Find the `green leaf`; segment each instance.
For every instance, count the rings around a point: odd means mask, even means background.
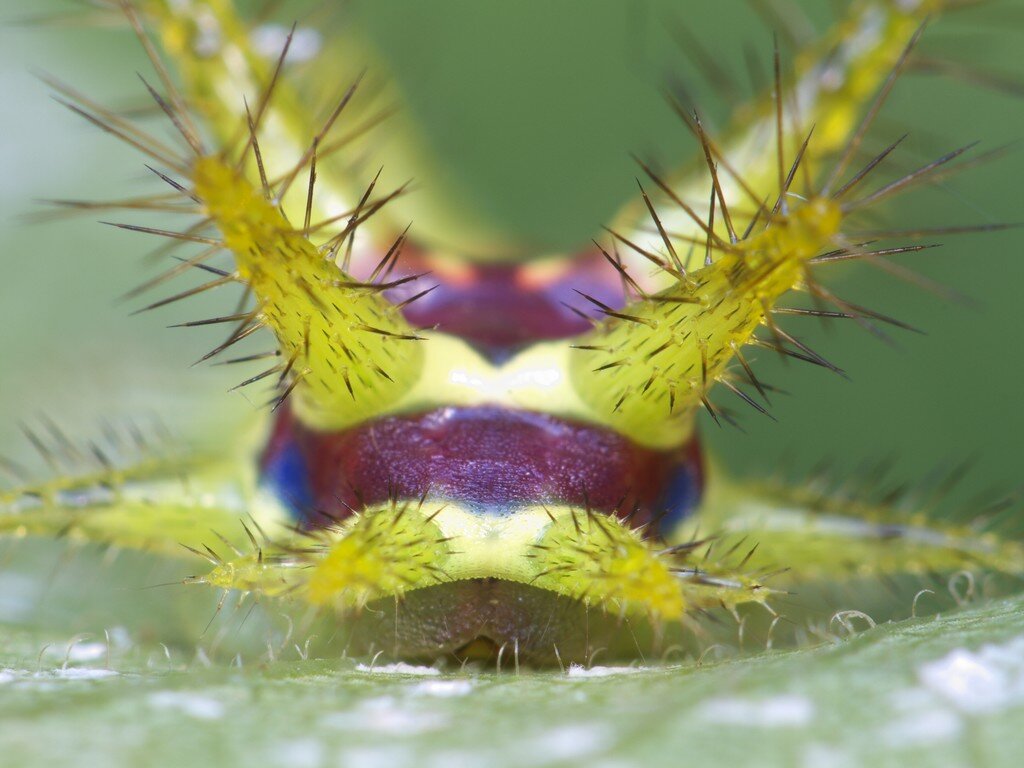
[[[1024,598],[1018,597],[940,617],[883,625],[834,644],[795,651],[766,653],[714,664],[537,672],[524,670],[441,672],[425,667],[361,665],[352,660],[302,661],[295,654],[268,664],[208,667],[197,661],[185,665],[171,652],[113,642],[108,668],[106,643],[78,644],[68,653],[63,642],[11,627],[0,632],[0,752],[6,765],[205,766],[243,765],[424,767],[555,765],[621,766],[854,765],[1018,766],[1024,746]]]

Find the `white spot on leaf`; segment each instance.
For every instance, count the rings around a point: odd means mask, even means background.
[[[413,665],[403,662],[381,665],[374,665],[358,664],[356,668],[360,672],[385,675],[439,676],[441,674],[439,670],[432,667]]]
[[[814,703],[805,697],[794,695],[781,695],[771,698],[755,700],[735,698],[717,698],[706,702],[698,708],[698,715],[706,721],[725,724],[772,728],[783,727],[802,727],[811,723],[815,713]]]
[[[182,691],[162,691],[150,695],[148,701],[153,708],[167,710],[174,710],[198,720],[217,720],[224,717],[226,708],[222,701],[206,696]]]
[[[527,747],[527,754],[535,756],[537,761],[546,763],[581,759],[606,750],[610,745],[610,736],[608,727],[595,724],[573,724],[558,727],[542,733],[531,740]]]
[[[356,707],[350,710],[328,714],[321,718],[321,724],[327,727],[348,730],[363,733],[369,732],[399,736],[409,736],[441,730],[449,724],[449,719],[440,712],[430,711],[402,702],[391,696],[384,696],[363,701]]]
[[[466,695],[472,691],[473,685],[469,680],[429,680],[417,684],[410,689],[410,694],[444,698],[458,697]]]
[[[969,714],[980,714],[996,711],[1013,705],[1024,704],[1024,636],[1002,645],[985,645],[975,652],[958,648],[942,658],[922,665],[918,670],[918,678],[924,687],[958,709]]]
[[[568,678],[599,678],[620,675],[632,674],[644,671],[644,668],[635,666],[627,667],[623,666],[619,667],[595,666],[587,668],[576,664],[571,664],[567,671]]]
[[[890,747],[898,748],[923,747],[954,739],[961,733],[963,726],[961,719],[954,713],[948,710],[933,708],[899,718],[885,727],[881,734],[883,742]]]

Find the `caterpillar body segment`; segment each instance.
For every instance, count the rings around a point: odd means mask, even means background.
[[[119,479],[63,478],[5,494],[0,520],[2,537],[59,536],[209,563],[209,569],[187,582],[351,614],[368,606],[459,583],[497,579],[556,594],[614,616],[647,619],[658,625],[692,622],[694,614],[723,607],[733,611],[746,604],[772,605],[775,598],[808,583],[827,583],[851,577],[928,576],[964,570],[1024,574],[1024,547],[1015,533],[996,524],[1012,509],[1001,504],[971,523],[948,523],[913,506],[858,501],[854,495],[823,494],[755,483],[716,483],[705,501],[701,515],[677,527],[670,545],[614,517],[574,507],[534,507],[506,517],[483,517],[456,504],[415,500],[368,508],[319,530],[301,531],[291,527],[286,514],[260,491],[241,499],[238,490],[254,486],[243,477],[226,483],[224,469],[215,465],[202,475],[191,473],[187,479],[128,469]]]
[[[552,593],[611,614],[672,622],[683,620],[693,609],[764,601],[771,593],[754,572],[695,556],[696,545],[672,548],[628,522],[589,509],[555,505],[524,507],[509,515],[482,515],[468,505],[441,501],[391,499],[346,515],[323,514],[329,523],[313,529],[298,529],[283,506],[258,483],[245,456],[217,461],[197,456],[187,460],[144,458],[91,472],[80,470],[0,492],[0,538],[53,537],[143,551],[208,566],[187,582],[267,598],[284,598],[302,605],[349,614],[376,602],[402,598],[412,591],[469,581],[497,579]],[[719,582],[716,577],[727,571],[732,579]],[[38,443],[48,453],[57,447]]]
[[[288,597],[316,606],[327,606],[343,612],[359,610],[376,601],[405,597],[408,592],[463,581],[498,579],[554,593],[611,614],[651,619],[657,622],[679,622],[696,610],[766,601],[774,590],[761,580],[767,574],[739,568],[739,559],[719,561],[697,551],[707,542],[695,540],[679,547],[664,547],[614,518],[570,507],[527,508],[508,518],[483,518],[454,504],[433,504],[411,501],[364,510],[334,526],[265,543],[255,552],[217,562],[211,572],[191,582],[273,597]]]

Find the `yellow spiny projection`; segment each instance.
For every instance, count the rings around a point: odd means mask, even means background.
[[[564,516],[552,523],[541,540],[534,546],[532,554],[538,567],[535,585],[621,613],[641,612],[665,620],[680,620],[689,607],[667,562],[658,558],[648,543],[643,541],[639,535],[613,518],[600,519],[573,511],[568,518]]]
[[[360,514],[345,525],[339,535],[329,534],[322,547],[322,556],[315,561],[305,587],[306,598],[314,605],[329,605],[339,608],[361,607],[370,600],[381,597],[400,596],[408,590],[434,585],[448,580],[442,567],[449,558],[450,546],[431,516],[423,514],[423,509],[409,510],[406,504]]]
[[[245,136],[247,108],[260,127],[260,144],[273,150],[261,157],[267,179],[284,181],[279,203],[288,216],[299,221],[308,202],[303,185],[289,184],[312,157],[310,138],[319,132],[317,167],[318,194],[309,203],[314,220],[336,220],[344,224],[343,212],[352,208],[362,191],[354,174],[336,154],[381,118],[372,116],[342,137],[330,131],[342,110],[359,109],[350,103],[355,87],[349,89],[325,122],[307,108],[291,79],[282,76],[292,39],[288,37],[275,70],[272,62],[255,50],[253,27],[231,2],[224,0],[184,3],[167,0],[145,0],[138,7],[158,34],[164,51],[175,64],[196,115],[201,115],[204,127],[224,146],[232,146]],[[248,179],[258,181],[256,164],[251,156],[246,166]]]
[[[739,565],[715,562],[706,550],[701,557],[695,553],[709,542],[694,540],[676,547],[662,548],[618,519],[577,510],[562,510],[531,549],[530,556],[538,570],[529,583],[622,615],[644,615],[660,621],[679,621],[699,609],[722,606],[731,609],[746,603],[764,603],[772,593],[755,573],[745,570],[746,560]]]
[[[799,205],[789,214],[775,216],[766,231],[734,245],[723,244],[724,254],[705,268],[686,275],[679,267],[665,266],[676,275],[676,285],[640,300],[620,312],[604,309],[609,319],[592,333],[581,338],[570,371],[577,393],[596,410],[604,413],[615,428],[642,443],[674,426],[684,435],[689,428],[695,409],[702,404],[716,415],[706,396],[715,381],[725,381],[725,369],[740,347],[747,344],[778,298],[800,283],[806,262],[831,246],[842,221],[841,209],[832,201],[818,198]]]
[[[709,226],[722,239],[741,230],[760,217],[766,200],[773,201],[783,180],[783,154],[791,157],[802,152],[801,143],[813,128],[814,139],[802,160],[804,174],[816,178],[825,163],[841,154],[842,158],[832,165],[822,193],[836,188],[838,179],[863,143],[867,128],[906,66],[925,24],[955,4],[947,0],[922,0],[918,2],[892,2],[888,0],[863,0],[852,3],[829,33],[796,55],[788,77],[777,60],[775,90],[739,107],[732,118],[733,129],[717,140],[707,135],[694,109],[675,103],[675,110],[703,146],[703,157],[698,166],[662,180],[644,164],[644,171],[676,200],[687,201],[690,212],[671,207],[663,213],[664,228],[675,236],[702,239],[708,218],[707,193],[713,182],[718,189],[719,215]],[[623,209],[614,229],[633,232],[629,239],[644,244],[647,233],[633,229],[647,214],[639,200]],[[679,257],[687,270],[699,266],[704,254],[700,248]],[[670,284],[673,276],[663,273],[655,277],[659,288]],[[636,254],[626,251],[627,265],[640,259]],[[730,216],[720,215],[723,202],[732,208]],[[713,174],[704,160],[717,165]]]
[[[323,429],[339,428],[360,421],[394,403],[413,385],[421,371],[423,355],[419,340],[401,316],[398,309],[380,296],[381,285],[358,283],[343,272],[300,231],[295,229],[261,192],[219,158],[207,157],[196,160],[192,176],[196,195],[223,235],[225,245],[235,256],[238,273],[257,296],[259,305],[252,322],[270,327],[278,338],[284,360],[280,378],[291,381],[285,394],[294,389],[296,411],[311,424]]]
[[[304,534],[289,533],[284,540],[257,542],[254,536],[249,539],[254,551],[225,560],[211,550],[195,553],[215,564],[212,572],[189,581],[224,589],[240,590],[270,597],[292,596],[316,606],[329,606],[342,611],[361,608],[371,600],[402,595],[407,590],[431,586],[447,580],[443,567],[450,558],[448,541],[422,505],[392,503],[386,507],[366,510],[334,527]]]

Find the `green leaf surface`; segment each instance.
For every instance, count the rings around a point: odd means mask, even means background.
[[[853,765],[1018,766],[1024,746],[1024,598],[1017,597],[939,617],[883,625],[834,644],[796,651],[767,653],[701,666],[572,669],[562,672],[464,670],[456,673],[403,665],[374,667],[350,660],[300,661],[295,654],[268,664],[224,667],[181,662],[161,649],[118,643],[80,643],[67,652],[67,641],[11,628],[0,629],[0,763],[25,767],[63,765],[146,766],[411,766],[424,767],[557,765],[618,766],[840,766]]]

